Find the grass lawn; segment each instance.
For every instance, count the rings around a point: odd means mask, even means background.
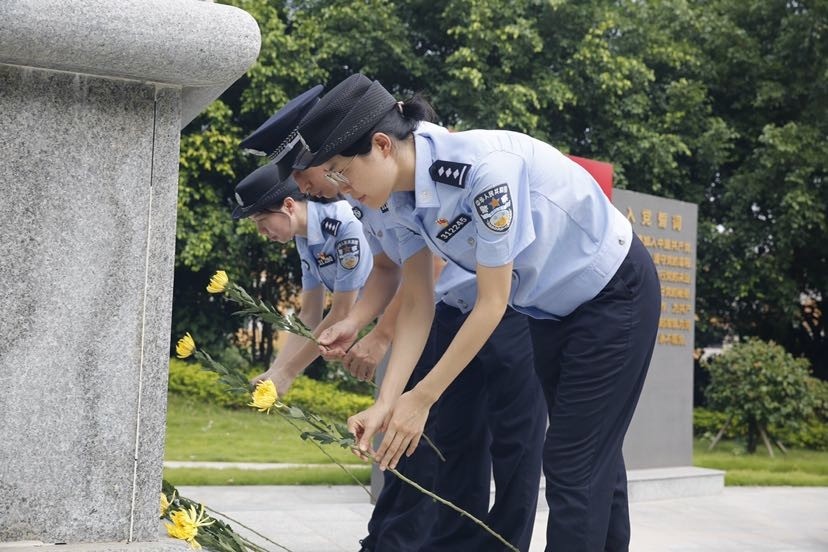
[[[721,441],[711,453],[707,451],[710,442],[696,439],[694,445],[694,466],[726,470],[725,484],[729,486],[828,486],[828,452],[794,449],[788,449],[788,454],[784,455],[776,449],[774,458],[769,457],[766,449],[762,445],[753,456],[746,454],[743,444],[735,441]]]
[[[170,394],[168,403],[165,460],[192,461],[255,462],[281,463],[322,464],[331,463],[333,468],[341,472],[314,444],[301,440],[298,431],[278,415],[266,415],[252,409],[230,410],[211,404],[202,403]],[[329,446],[324,449],[342,464],[365,464],[348,451],[336,446]]]
[[[252,410],[229,410],[210,404],[200,403],[170,394],[168,407],[165,460],[321,464],[332,464],[324,467],[265,470],[210,469],[190,468],[165,469],[163,476],[175,485],[210,485],[305,484],[354,484],[353,479],[327,458],[314,444],[301,440],[296,430],[279,416],[262,414]],[[828,452],[790,449],[787,456],[777,452],[773,459],[762,446],[755,455],[746,455],[743,444],[735,441],[721,441],[712,452],[707,452],[708,442],[697,439],[694,444],[694,465],[726,471],[726,485],[787,486],[828,486]],[[329,446],[324,449],[350,470],[362,483],[370,479],[370,467],[340,447]]]
[[[267,470],[215,469],[169,468],[164,468],[164,478],[177,486],[194,485],[355,485],[355,481],[338,466],[334,465],[330,467],[294,468]],[[371,470],[369,465],[347,465],[346,467],[356,478],[361,484],[368,485],[370,481]]]

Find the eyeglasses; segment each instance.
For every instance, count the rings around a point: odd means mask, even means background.
[[[326,179],[330,182],[335,185],[346,185],[350,184],[348,177],[344,174],[356,156],[352,156],[342,169],[337,171],[329,170],[324,175]]]

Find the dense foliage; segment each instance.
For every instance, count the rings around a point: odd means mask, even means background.
[[[296,406],[333,419],[344,421],[355,412],[365,409],[373,403],[373,399],[370,395],[355,393],[344,390],[332,382],[316,381],[304,376],[298,376],[289,391],[281,400],[287,404]],[[170,362],[168,389],[170,393],[197,400],[201,402],[236,408],[247,407],[251,400],[249,394],[233,394],[219,382],[218,374],[203,370],[198,363],[187,362],[172,358]],[[262,370],[258,367],[250,370],[249,375],[254,376]]]
[[[530,133],[569,153],[612,162],[617,186],[700,204],[697,347],[717,342],[728,334],[773,339],[793,353],[807,355],[822,378],[828,376],[824,315],[828,276],[828,187],[826,183],[828,112],[828,0],[582,0],[452,0],[438,3],[415,0],[229,0],[256,17],[262,32],[262,52],[255,66],[187,129],[182,136],[177,258],[173,332],[194,331],[209,346],[231,334],[244,322],[223,315],[222,306],[202,293],[208,274],[224,267],[248,289],[274,301],[293,296],[298,277],[294,250],[264,242],[248,223],[236,224],[229,219],[233,185],[257,164],[237,151],[238,142],[294,95],[315,84],[330,84],[358,70],[378,79],[401,97],[419,90],[429,95],[444,123],[460,129],[474,127],[507,128]],[[270,356],[268,327],[251,340],[252,355],[265,360]]]
[[[766,439],[779,438],[779,434],[773,435],[772,428],[795,432],[800,431],[805,423],[814,413],[816,390],[809,387],[809,366],[807,360],[794,358],[779,345],[753,339],[735,345],[723,353],[712,358],[708,364],[710,375],[710,384],[707,389],[706,396],[711,409],[725,413],[736,431],[746,436],[748,452],[754,452],[761,436]]]

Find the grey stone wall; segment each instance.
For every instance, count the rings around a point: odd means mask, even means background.
[[[259,51],[258,27],[249,15],[237,9],[189,0],[122,3],[99,0],[5,0],[0,9],[0,306],[0,541],[83,542],[157,541],[159,533],[158,514],[166,408],[166,383],[174,258],[179,129],[248,68]]]
[[[613,203],[631,222],[633,229],[651,253],[660,277],[662,300],[661,316],[656,344],[643,390],[624,443],[624,458],[628,469],[659,468],[692,465],[693,365],[697,230],[697,205],[624,190],[614,190]]]

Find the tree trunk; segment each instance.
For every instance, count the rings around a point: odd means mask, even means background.
[[[732,413],[727,419],[725,423],[721,428],[710,445],[707,451],[712,451],[713,449],[723,436],[726,430],[729,426],[732,420],[733,416]]]
[[[758,428],[755,419],[752,418],[748,420],[747,435],[747,452],[750,454],[755,454],[757,446]]]
[[[759,425],[758,428],[761,437],[765,445],[770,457],[773,458],[774,456],[773,449],[767,434],[763,426]]]

